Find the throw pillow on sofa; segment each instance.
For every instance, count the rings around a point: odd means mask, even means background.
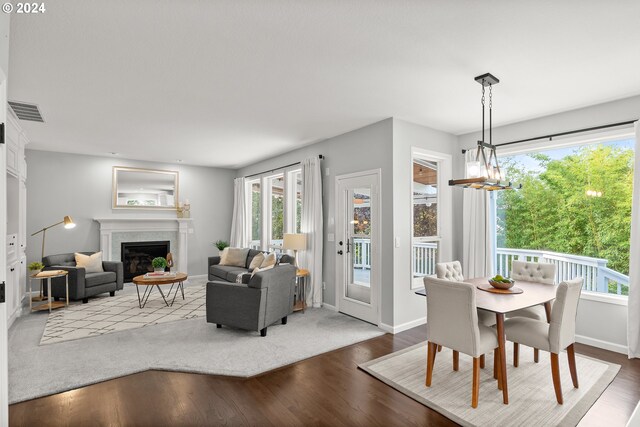
[[[249,249],[235,248],[229,248],[225,248],[221,256],[220,265],[226,266],[230,266],[245,267],[246,262]]]
[[[249,266],[249,270],[251,271],[255,269],[260,268],[265,258],[265,254],[261,252],[254,256]]]
[[[91,255],[86,255],[79,253],[75,253],[76,267],[81,268],[85,268],[85,273],[97,273],[104,272],[102,264],[102,253],[101,251]]]
[[[275,264],[274,264],[264,267],[258,268],[253,271],[251,275],[252,278],[256,273],[269,270],[274,268],[275,266]]]
[[[263,269],[266,267],[273,266],[276,264],[277,260],[276,254],[274,253],[270,253],[266,255],[265,254],[263,262],[261,263],[260,268]]]

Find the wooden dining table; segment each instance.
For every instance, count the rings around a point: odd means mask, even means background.
[[[498,375],[498,382],[503,394],[503,403],[508,405],[508,387],[506,363],[506,340],[504,328],[504,322],[505,314],[514,311],[538,305],[544,305],[548,323],[550,321],[551,309],[551,303],[556,297],[556,286],[537,282],[517,280],[514,285],[524,291],[519,294],[497,294],[478,289],[478,286],[488,285],[488,278],[481,278],[465,279],[464,282],[476,285],[476,307],[496,314],[496,326],[498,342],[498,355],[500,362],[500,371]],[[416,291],[416,294],[426,296],[425,288]]]

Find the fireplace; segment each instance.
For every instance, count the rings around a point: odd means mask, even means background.
[[[157,257],[166,257],[170,250],[170,241],[145,241],[141,242],[121,242],[121,259],[124,269],[124,282],[130,282],[135,276],[144,274],[153,271],[152,260]]]

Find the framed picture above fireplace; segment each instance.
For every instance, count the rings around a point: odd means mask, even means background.
[[[147,169],[118,166],[113,166],[112,203],[113,209],[154,209],[175,210],[178,201],[179,185],[179,172],[177,171]]]

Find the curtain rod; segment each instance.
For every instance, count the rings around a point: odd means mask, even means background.
[[[278,170],[284,169],[293,166],[298,165],[302,162],[296,162],[287,165],[276,168],[269,170],[267,170],[249,175],[245,176],[245,178],[249,178],[254,176],[261,175],[265,173],[274,172]],[[320,159],[324,159],[324,157],[321,153],[318,157]]]
[[[632,124],[638,120],[634,120],[610,124],[586,128],[558,133],[536,137],[524,139],[497,144],[493,144],[497,147],[504,146],[526,142],[544,139],[552,140],[552,138],[560,136],[564,136],[579,133],[608,128]],[[472,148],[468,149],[462,149],[463,154]]]

